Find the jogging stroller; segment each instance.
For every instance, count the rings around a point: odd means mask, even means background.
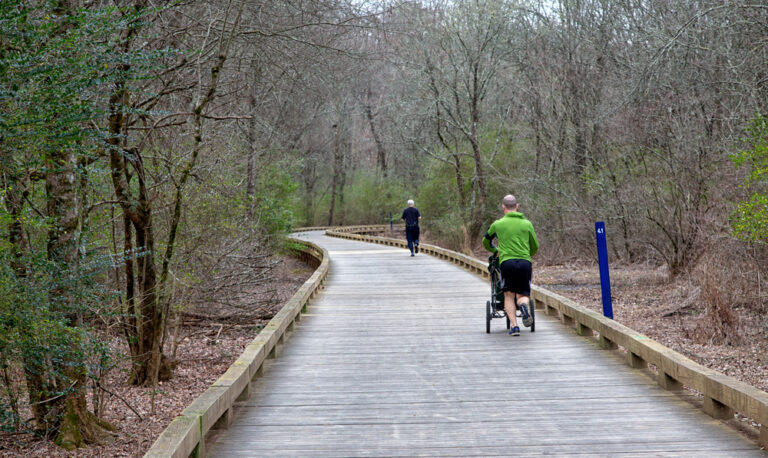
[[[491,290],[491,300],[487,301],[486,306],[486,333],[490,333],[490,324],[492,319],[497,318],[506,318],[506,328],[510,329],[510,321],[504,306],[504,293],[501,287],[501,279],[499,259],[497,255],[494,254],[489,257],[489,262],[488,269],[490,274]],[[530,327],[531,332],[535,332],[535,307],[532,297],[530,301],[529,311],[532,323]],[[517,316],[520,316],[520,308],[516,304]],[[515,296],[515,303],[517,298]]]

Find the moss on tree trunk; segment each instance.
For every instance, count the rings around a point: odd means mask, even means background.
[[[114,441],[116,428],[104,420],[100,419],[88,410],[84,391],[85,383],[85,376],[81,373],[73,373],[69,374],[77,378],[76,387],[66,397],[64,403],[65,410],[58,428],[58,434],[54,441],[57,445],[67,450],[71,450],[91,444],[107,444]]]

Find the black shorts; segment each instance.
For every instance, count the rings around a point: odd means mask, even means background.
[[[524,296],[530,296],[530,288],[532,276],[532,265],[530,261],[522,259],[509,259],[500,264],[501,278],[501,290],[511,292]]]
[[[414,226],[406,226],[405,230],[407,239],[410,240],[414,241],[419,239],[420,231],[420,229],[418,225]]]

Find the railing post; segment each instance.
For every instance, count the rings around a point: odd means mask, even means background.
[[[762,403],[759,408],[758,420],[759,420],[761,424],[758,443],[762,447],[768,449],[768,404]]]
[[[725,420],[733,418],[734,413],[733,409],[711,397],[705,395],[703,402],[703,409],[707,414],[716,419]]]
[[[657,383],[663,388],[669,391],[683,391],[683,385],[677,380],[659,368],[657,379]]]
[[[628,364],[631,368],[638,369],[644,369],[648,367],[647,362],[642,358],[638,355],[631,351],[627,351],[627,360]]]

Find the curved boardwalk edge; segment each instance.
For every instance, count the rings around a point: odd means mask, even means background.
[[[205,436],[212,429],[227,428],[231,421],[233,404],[237,401],[249,398],[251,393],[251,382],[261,373],[262,365],[267,358],[276,357],[276,348],[279,343],[283,343],[286,333],[293,329],[294,322],[301,319],[301,313],[306,310],[306,305],[309,301],[323,285],[329,269],[329,259],[327,251],[309,242],[289,237],[288,241],[299,251],[301,258],[317,268],[315,272],[258,334],[226,372],[169,424],[145,455],[145,457],[174,457],[205,456]]]
[[[558,317],[563,324],[574,328],[579,335],[596,339],[602,349],[615,350],[620,347],[625,352],[627,364],[634,369],[647,370],[650,364],[655,366],[657,383],[669,391],[681,391],[686,387],[700,393],[703,397],[702,409],[713,418],[723,420],[732,419],[735,411],[760,423],[758,443],[762,448],[768,448],[768,393],[697,363],[677,352],[631,329],[582,306],[571,300],[533,284],[532,295],[537,309],[542,308],[546,314]],[[420,244],[419,251],[454,263],[484,278],[490,277],[486,265],[478,259],[433,245]],[[354,228],[328,228],[325,235],[361,241],[408,248],[405,240],[353,233]],[[368,233],[376,233],[375,226],[369,226]]]

